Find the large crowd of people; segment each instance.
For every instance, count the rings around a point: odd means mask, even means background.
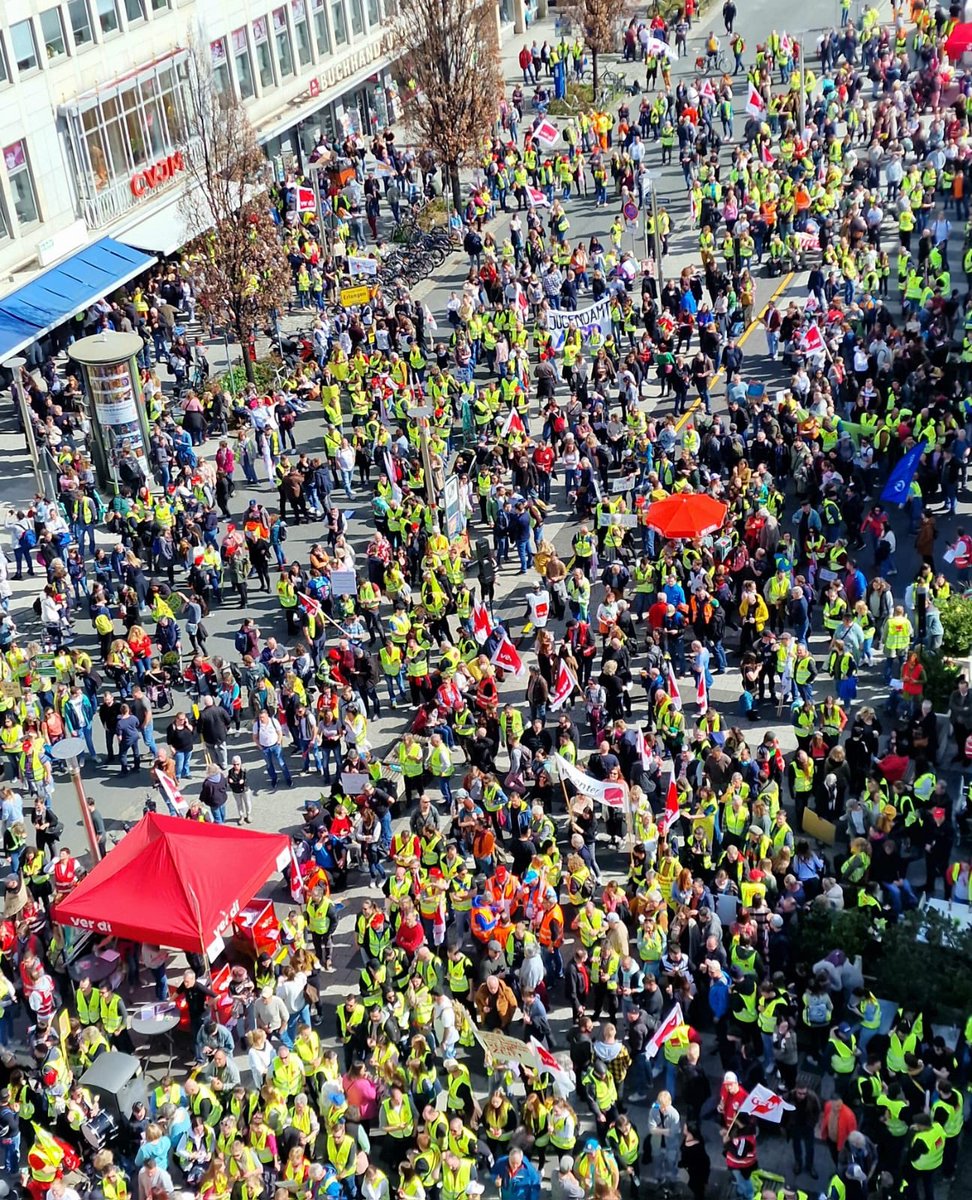
[[[439,314],[400,287],[342,315],[331,304],[351,254],[381,258],[380,221],[435,189],[435,159],[401,150],[393,134],[335,148],[358,168],[325,239],[287,184],[279,192],[281,240],[294,274],[294,306],[317,314],[282,388],[233,396],[207,381],[206,351],[178,323],[194,316],[191,264],[172,265],[90,315],[93,327],[140,331],[151,478],[123,451],[109,503],[95,487],[81,382],[52,361],[23,379],[38,441],[58,462],[57,492],[6,515],[15,579],[36,575],[40,592],[21,613],[0,556],[4,848],[11,858],[0,937],[0,1134],[5,1170],[37,1199],[76,1200],[79,1178],[102,1200],[158,1200],[180,1188],[206,1199],[454,1200],[496,1187],[503,1200],[538,1200],[547,1167],[565,1200],[613,1200],[683,1183],[700,1200],[724,1170],[737,1197],[933,1200],[957,1174],[972,1065],[972,995],[951,1041],[932,1028],[937,1015],[879,996],[843,947],[808,962],[800,930],[827,913],[859,908],[874,941],[926,898],[972,912],[962,771],[972,755],[972,698],[964,675],[939,694],[944,604],[970,583],[972,534],[952,520],[966,487],[972,316],[951,271],[972,272],[957,234],[967,217],[968,91],[943,54],[958,15],[915,5],[886,24],[872,6],[811,44],[783,31],[752,47],[727,0],[724,45],[709,31],[693,74],[670,60],[691,35],[693,8],[630,23],[622,53],[640,77],[631,97],[565,118],[547,114],[589,70],[581,41],[525,45],[461,218],[468,277]],[[254,793],[318,780],[326,791],[302,809],[277,955],[233,962],[228,993],[217,994],[201,954],[174,978],[164,948],[118,943],[118,981],[71,980],[53,908],[85,874],[55,809],[56,746],[65,736],[83,738],[86,771],[141,776],[176,817],[253,823]],[[175,1065],[107,1137],[84,1073],[103,1053],[133,1049],[128,1010],[143,973],[186,1013]],[[722,526],[668,539],[648,509],[668,497],[695,496],[724,504]],[[341,894],[366,875],[371,891],[351,900],[353,984],[338,1000],[332,987]],[[656,267],[683,216],[698,230],[698,260],[662,286]],[[650,208],[650,166],[676,158],[685,178],[685,205]],[[590,197],[611,223],[603,236],[571,237],[571,214]],[[646,263],[624,250],[628,202],[648,213]],[[370,504],[366,537],[356,539],[339,505],[350,496]],[[756,301],[762,275],[799,286],[799,297]],[[287,533],[308,522],[322,531],[303,560]],[[231,634],[209,634],[210,614],[239,608]],[[766,348],[753,383],[748,338],[758,323]],[[397,710],[391,744],[373,732],[383,708]],[[275,593],[280,611],[251,616],[250,600]],[[105,819],[90,803],[94,832],[107,850]],[[716,699],[727,671],[735,679],[731,704]]]

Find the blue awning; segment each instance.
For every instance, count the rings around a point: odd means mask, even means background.
[[[0,362],[18,354],[34,341],[149,268],[156,260],[155,256],[133,248],[106,236],[74,254],[0,300]]]

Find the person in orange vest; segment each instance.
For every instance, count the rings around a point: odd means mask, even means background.
[[[541,948],[544,965],[549,977],[559,981],[564,978],[564,966],[560,948],[564,937],[564,916],[555,891],[550,887],[544,897],[537,927],[537,937]]]
[[[470,917],[470,927],[473,935],[484,948],[492,939],[494,930],[497,924],[497,917],[490,905],[488,896],[481,893],[474,896]]]
[[[510,915],[515,909],[516,899],[518,888],[518,879],[502,864],[497,866],[493,875],[487,881],[483,893],[494,908],[503,908],[506,914]]]

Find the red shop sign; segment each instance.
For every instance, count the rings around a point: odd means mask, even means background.
[[[147,192],[168,181],[177,173],[185,169],[184,157],[182,151],[176,151],[153,165],[136,171],[131,177],[130,186],[133,196],[139,198]]]

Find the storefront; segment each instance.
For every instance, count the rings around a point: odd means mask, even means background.
[[[78,191],[79,214],[90,229],[100,229],[181,184],[190,148],[179,133],[187,127],[188,98],[185,90],[188,52],[180,49],[59,107],[58,118],[62,122],[70,169]]]

